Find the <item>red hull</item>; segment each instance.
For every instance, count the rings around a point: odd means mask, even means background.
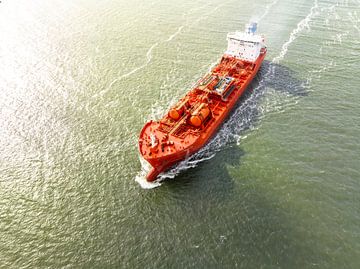
[[[244,92],[257,73],[266,55],[266,49],[264,48],[254,63],[249,62],[235,58],[230,56],[224,55],[219,64],[215,66],[212,70],[201,79],[197,83],[192,90],[187,93],[161,120],[147,122],[140,133],[139,144],[139,149],[140,153],[153,167],[146,177],[148,181],[154,181],[160,173],[165,171],[175,164],[183,160],[187,157],[195,153],[206,144],[215,133],[227,117],[237,101]]]

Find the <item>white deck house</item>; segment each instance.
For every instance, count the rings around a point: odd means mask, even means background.
[[[255,62],[259,55],[260,55],[261,49],[265,47],[264,40],[263,36],[255,34],[257,27],[257,23],[251,23],[246,25],[245,32],[241,32],[237,31],[233,33],[229,33],[227,36],[228,44],[227,52],[226,50],[225,54],[231,56],[247,61],[251,62]]]

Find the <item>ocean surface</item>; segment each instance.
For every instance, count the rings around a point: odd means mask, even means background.
[[[97,1],[91,0],[0,0],[0,268],[147,268],[151,269],[218,268],[332,268],[337,269],[360,268],[360,0],[310,0],[212,0]],[[251,20],[259,22],[258,31],[266,36],[268,54],[258,75],[219,132],[206,147],[162,176],[160,183],[146,184],[144,180],[146,165],[140,160],[137,147],[138,135],[146,120],[159,118],[204,74],[220,59],[226,48],[226,33],[241,29]]]

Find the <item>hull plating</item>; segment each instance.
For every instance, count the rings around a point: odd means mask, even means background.
[[[140,133],[139,144],[139,150],[144,159],[150,163],[153,167],[147,176],[147,181],[154,181],[160,173],[165,171],[175,164],[196,152],[205,145],[218,129],[231,111],[237,101],[244,92],[257,73],[266,54],[266,50],[264,47],[255,62],[248,62],[228,55],[224,55],[219,63],[210,72],[200,79],[192,89],[173,107],[169,111],[163,118],[158,121],[151,121],[147,122]]]

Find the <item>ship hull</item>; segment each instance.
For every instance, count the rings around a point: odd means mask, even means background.
[[[142,156],[151,164],[152,168],[147,175],[147,181],[154,181],[160,173],[164,172],[174,165],[192,155],[201,149],[214,135],[229,115],[234,107],[236,103],[243,94],[256,75],[266,55],[266,49],[264,49],[254,63],[250,63],[230,57],[224,56],[219,64],[213,68],[210,75],[204,76],[192,90],[180,101],[178,107],[171,111],[159,121],[151,121],[146,124],[141,132],[139,142],[139,150]],[[176,119],[176,111],[183,113],[179,119]],[[222,89],[227,92],[221,92]]]

